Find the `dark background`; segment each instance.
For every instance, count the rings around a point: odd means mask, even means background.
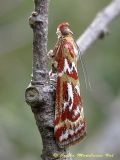
[[[37,129],[33,115],[29,106],[25,103],[24,96],[24,92],[31,79],[32,63],[32,31],[28,24],[28,18],[34,9],[33,5],[33,1],[17,0],[13,0],[9,1],[1,1],[0,4],[0,160],[39,160],[42,149],[42,145],[41,138]],[[120,120],[119,116],[120,110],[120,16],[109,26],[110,34],[103,40],[99,40],[89,49],[87,51],[83,58],[92,87],[92,89],[86,89],[81,66],[80,64],[79,67],[81,86],[81,91],[84,102],[84,108],[87,121],[88,134],[86,140],[81,143],[71,147],[71,153],[75,155],[78,153],[91,154],[91,153],[104,155],[103,159],[107,159],[104,154],[108,153],[114,155],[113,159],[119,159],[120,147]],[[58,24],[64,21],[68,21],[70,24],[76,40],[85,30],[99,11],[109,4],[110,0],[83,0],[51,0],[49,11],[49,23],[48,46],[48,50],[53,47],[57,39],[56,32],[56,28]],[[91,159],[89,158],[79,158],[82,159]],[[95,157],[94,160],[99,159]]]

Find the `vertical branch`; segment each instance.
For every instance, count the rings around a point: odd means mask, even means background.
[[[53,124],[54,118],[55,98],[55,92],[51,87],[49,83],[49,80],[47,66],[47,44],[48,24],[48,1],[50,0],[34,0],[35,6],[35,10],[32,14],[29,19],[29,23],[31,27],[33,30],[33,72],[32,79],[30,84],[26,90],[25,94],[25,98],[26,102],[30,105],[35,118],[36,122],[37,125],[42,138],[43,145],[43,149],[42,154],[41,156],[43,160],[55,160],[53,159],[62,160],[68,160],[72,158],[67,158],[63,155],[66,155],[68,150],[59,148],[54,138],[54,122]]]
[[[46,57],[47,49],[47,43],[48,25],[48,0],[35,0],[35,12],[33,12],[31,17],[30,18],[30,22],[31,26],[33,29],[33,77],[32,81],[38,81],[38,83],[44,83],[46,80],[46,76],[48,76],[47,71],[47,55]]]

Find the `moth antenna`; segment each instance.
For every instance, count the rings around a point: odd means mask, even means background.
[[[75,41],[77,47],[80,60],[82,68],[84,78],[85,82],[86,88],[87,89],[89,85],[90,91],[92,89],[91,85],[88,74],[87,73],[86,66],[82,58],[82,54],[81,53],[83,52],[81,52],[79,47]],[[87,84],[88,84],[88,85],[87,86]]]

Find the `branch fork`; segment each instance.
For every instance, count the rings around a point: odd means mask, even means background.
[[[45,17],[39,14],[39,13],[35,11],[33,12],[32,12],[31,16],[29,18],[29,24],[31,27],[32,28],[36,26],[36,24],[41,23],[45,22],[44,21],[44,19]]]

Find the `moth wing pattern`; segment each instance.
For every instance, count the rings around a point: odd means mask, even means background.
[[[59,40],[59,47],[55,56],[55,61],[57,61],[57,79],[56,94],[56,98],[55,119],[55,128],[54,133],[55,131],[55,137],[59,146],[62,148],[69,146],[76,143],[80,141],[86,137],[86,122],[85,122],[83,106],[80,94],[80,87],[78,74],[77,67],[77,56],[78,52],[77,47],[73,39],[67,38],[63,38],[65,39]]]

